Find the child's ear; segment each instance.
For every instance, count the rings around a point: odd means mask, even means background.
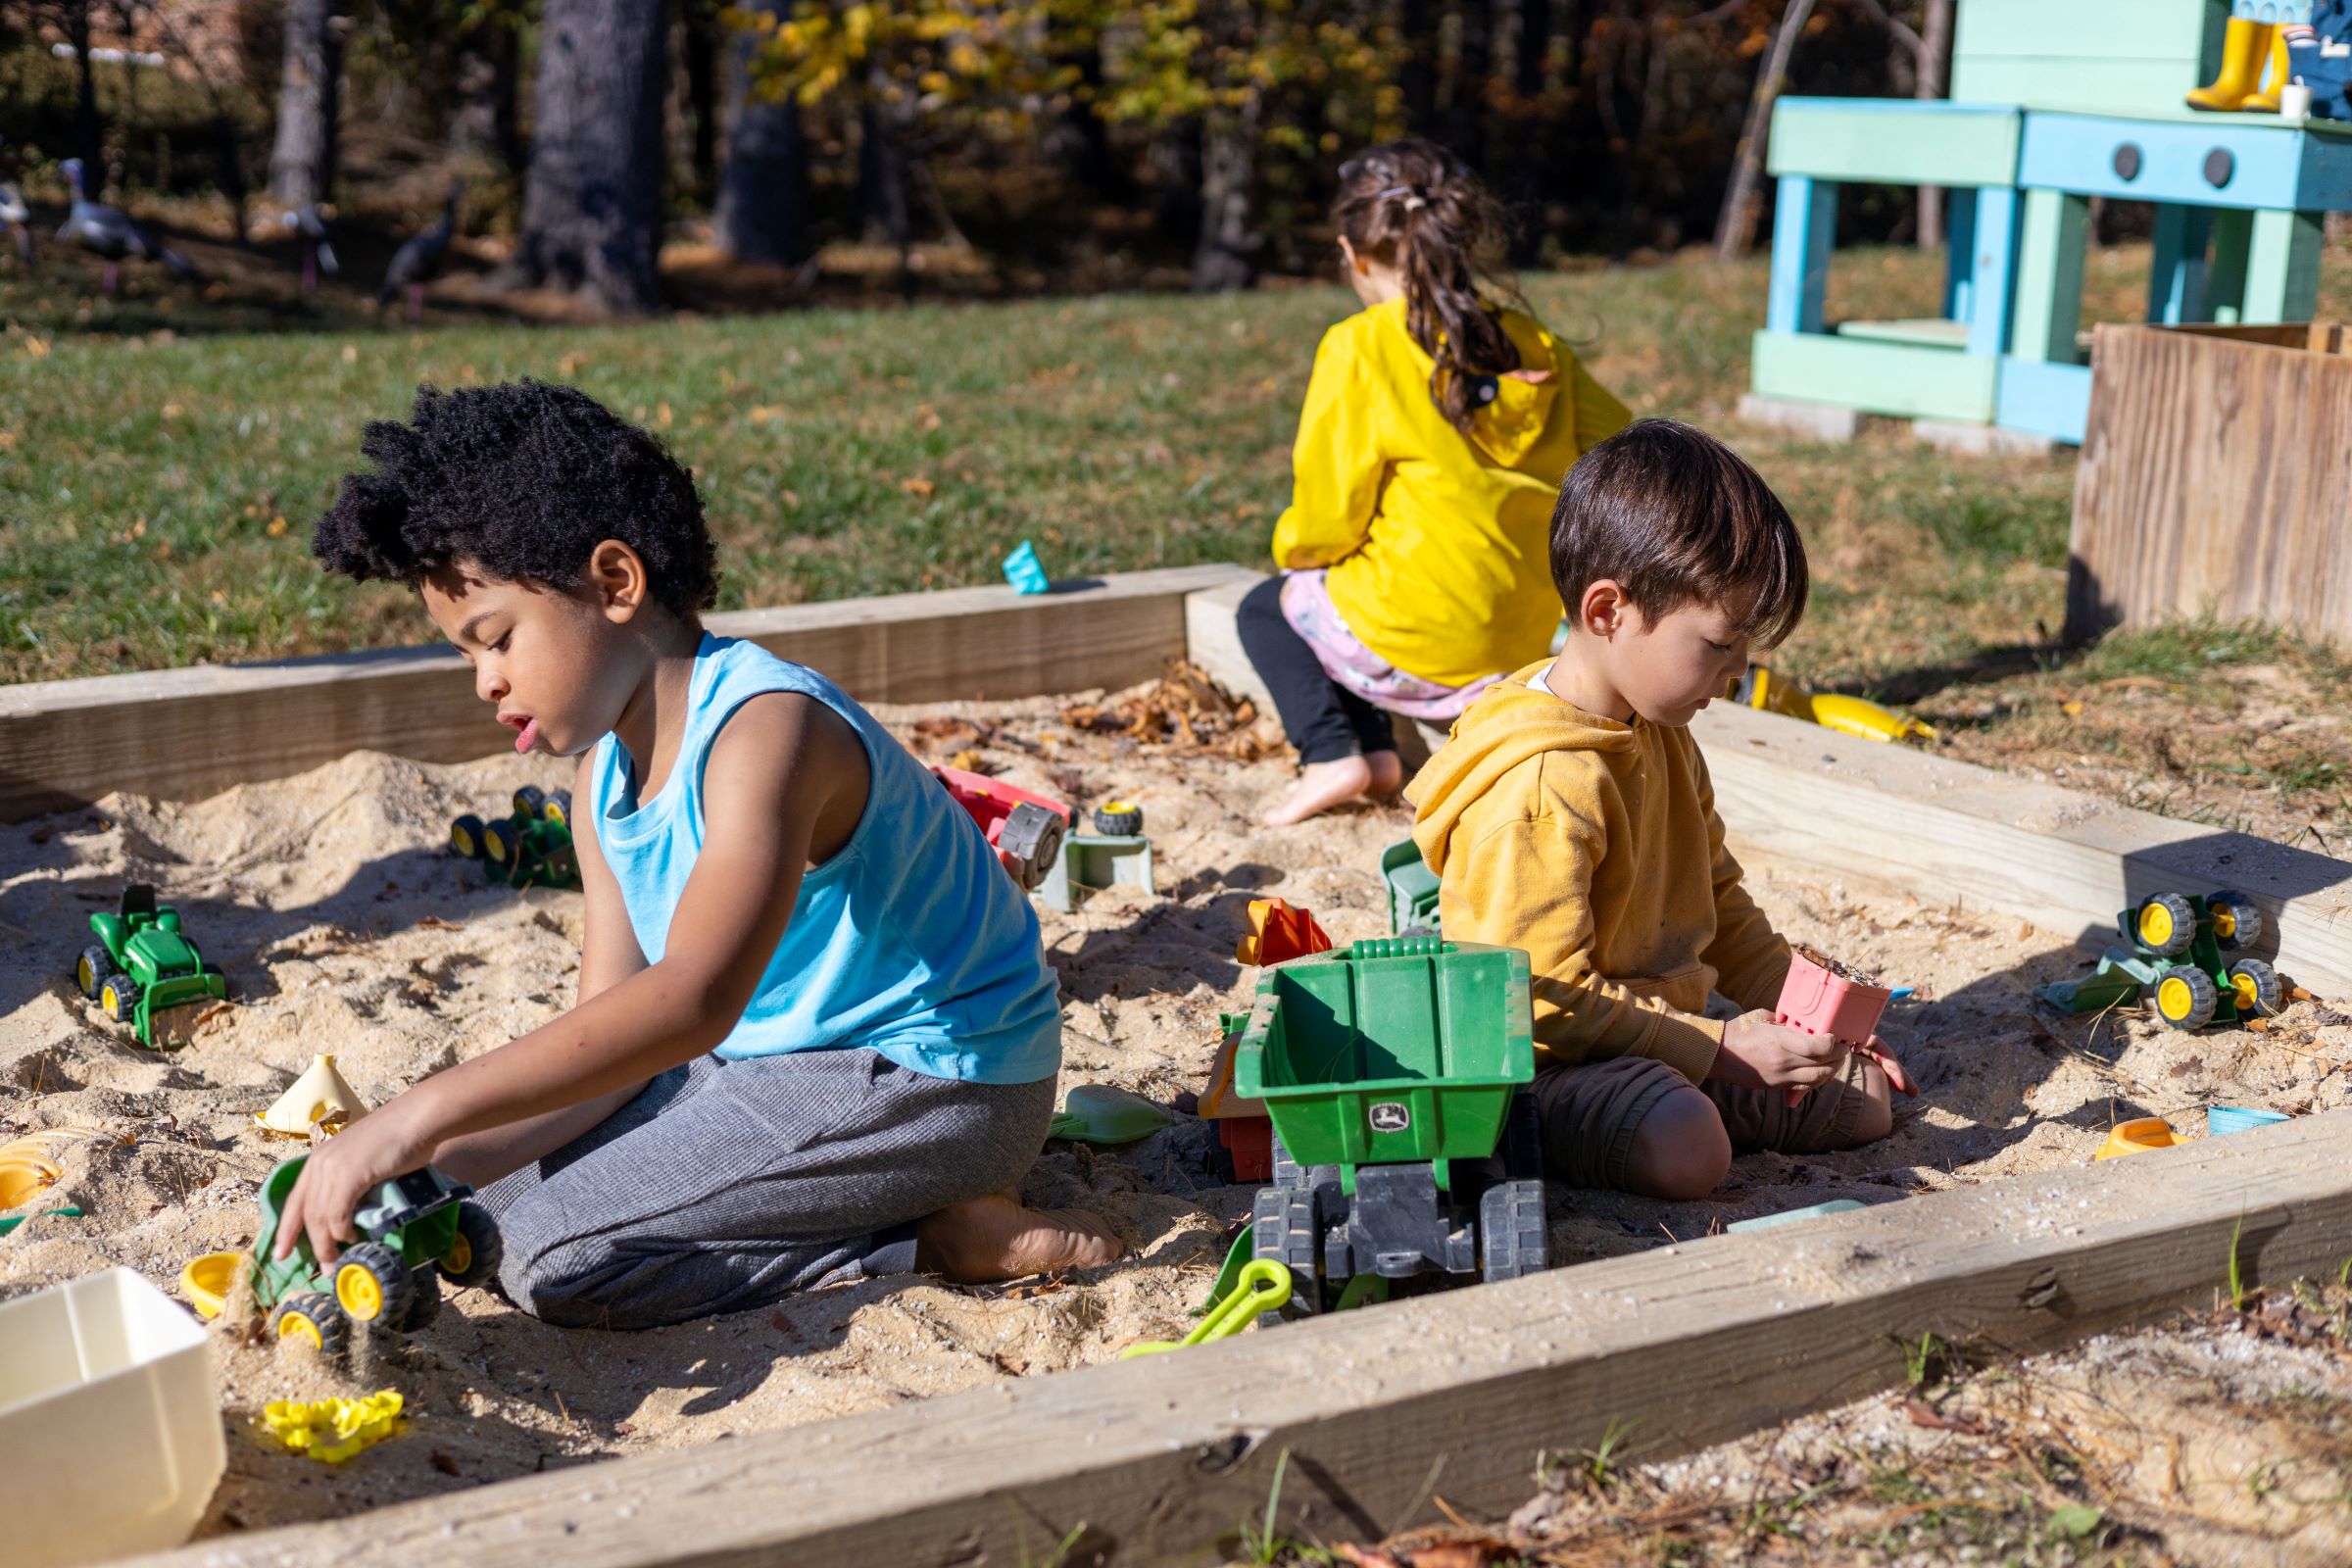
[[[606,539],[593,549],[584,572],[585,585],[608,619],[619,625],[630,621],[650,600],[650,575],[640,556],[630,546],[618,540]]]
[[[1577,628],[1605,640],[1624,628],[1631,606],[1621,585],[1613,579],[1601,578],[1588,584],[1578,602]]]

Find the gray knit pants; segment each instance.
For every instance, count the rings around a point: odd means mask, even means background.
[[[911,1268],[916,1221],[948,1205],[1017,1183],[1040,1152],[1053,1112],[1055,1079],[1017,1085],[975,1084],[919,1074],[866,1049],[839,1049],[731,1061],[708,1054],[655,1077],[641,1094],[570,1145],[482,1189],[478,1198],[499,1220],[505,1244],[500,1282],[514,1304],[550,1323],[567,1327],[645,1328],[765,1305],[850,1267],[869,1276]]]

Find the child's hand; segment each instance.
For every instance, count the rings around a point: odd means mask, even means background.
[[[322,1267],[335,1263],[342,1242],[359,1240],[353,1221],[356,1211],[377,1184],[419,1168],[429,1160],[435,1140],[417,1136],[416,1118],[403,1096],[356,1121],[313,1151],[286,1200],[278,1222],[273,1256],[283,1259],[292,1253],[297,1238],[307,1234],[315,1257]]]
[[[1831,1036],[1817,1035],[1775,1022],[1772,1012],[1757,1008],[1728,1023],[1711,1076],[1751,1089],[1782,1088],[1803,1092],[1835,1079],[1840,1071],[1851,1048]]]

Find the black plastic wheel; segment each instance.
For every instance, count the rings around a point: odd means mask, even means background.
[[[111,1021],[127,1026],[134,1023],[137,1007],[144,991],[135,980],[126,975],[113,974],[100,984],[98,1000],[105,1014]]]
[[[1141,808],[1129,802],[1116,801],[1103,804],[1093,812],[1094,825],[1098,833],[1108,836],[1131,836],[1142,834],[1144,815]]]
[[[2186,899],[2177,894],[2160,894],[2144,900],[2134,912],[2132,937],[2144,949],[2165,957],[2187,952],[2195,937],[2196,917]]]
[[[560,789],[549,794],[540,813],[545,820],[569,828],[571,819],[572,796],[568,790]]]
[[[1480,1205],[1480,1239],[1482,1278],[1489,1282],[1506,1280],[1541,1271],[1548,1266],[1545,1186],[1542,1180],[1511,1180],[1493,1187],[1483,1196]]]
[[[413,1285],[410,1268],[393,1249],[379,1243],[360,1243],[344,1250],[334,1272],[335,1299],[346,1315],[355,1322],[391,1327],[404,1323],[411,1303]]]
[[[411,1291],[406,1314],[399,1324],[400,1332],[413,1334],[430,1326],[439,1316],[442,1305],[439,1269],[427,1263],[411,1271]]]
[[[75,985],[85,1000],[97,1002],[101,986],[116,970],[111,955],[104,946],[95,944],[83,949],[77,958],[74,973]]]
[[[2159,979],[2154,989],[2157,1011],[2164,1022],[2175,1028],[2191,1032],[2204,1028],[2213,1018],[2219,1003],[2219,993],[2211,977],[2192,965],[2177,965],[2167,970]]]
[[[2268,1017],[2277,1014],[2283,1003],[2282,985],[2275,969],[2264,960],[2247,958],[2234,961],[2227,971],[2231,984],[2231,999],[2240,1014]]]
[[[351,1326],[333,1297],[321,1291],[301,1294],[280,1302],[268,1319],[267,1331],[272,1339],[307,1344],[328,1357],[340,1357],[348,1350]]]
[[[1270,1171],[1269,1186],[1276,1188],[1305,1189],[1309,1184],[1308,1170],[1293,1159],[1278,1133],[1269,1133]]]
[[[1512,1180],[1541,1180],[1544,1174],[1544,1152],[1541,1113],[1532,1091],[1523,1090],[1513,1098],[1506,1119],[1502,1142],[1505,1175]]]
[[[485,825],[480,817],[471,813],[459,815],[452,823],[450,833],[450,846],[453,852],[462,858],[470,860],[483,858]]]
[[[1283,1262],[1292,1275],[1292,1297],[1287,1304],[1259,1315],[1260,1328],[1316,1313],[1321,1305],[1320,1268],[1322,1237],[1315,1192],[1305,1189],[1270,1187],[1260,1189],[1254,1200],[1252,1227],[1252,1257]]]
[[[2206,902],[2213,920],[2215,935],[2219,946],[2226,951],[2249,947],[2260,940],[2264,929],[2264,921],[2260,908],[2245,895],[2229,891],[2218,891],[2208,896]]]
[[[537,786],[527,785],[518,788],[514,792],[511,803],[514,813],[534,818],[541,815],[546,800],[546,793]]]
[[[521,832],[518,824],[512,821],[501,821],[486,824],[481,839],[483,859],[490,864],[511,872],[519,862],[521,848]]]
[[[496,1276],[503,1258],[503,1239],[494,1216],[482,1205],[469,1200],[461,1202],[458,1211],[458,1237],[440,1261],[440,1268],[453,1284],[462,1288],[485,1284]]]

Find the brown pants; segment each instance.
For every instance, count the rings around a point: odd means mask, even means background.
[[[1575,1065],[1541,1067],[1532,1086],[1542,1119],[1546,1174],[1572,1186],[1623,1190],[1634,1136],[1642,1119],[1676,1087],[1691,1087],[1680,1071],[1652,1057],[1619,1056]],[[1755,1090],[1712,1080],[1695,1086],[1714,1102],[1736,1151],[1816,1153],[1854,1147],[1862,1141],[1857,1131],[1868,1098],[1859,1085],[1865,1058],[1853,1054],[1838,1079],[1819,1087],[1791,1106],[1781,1089]]]

